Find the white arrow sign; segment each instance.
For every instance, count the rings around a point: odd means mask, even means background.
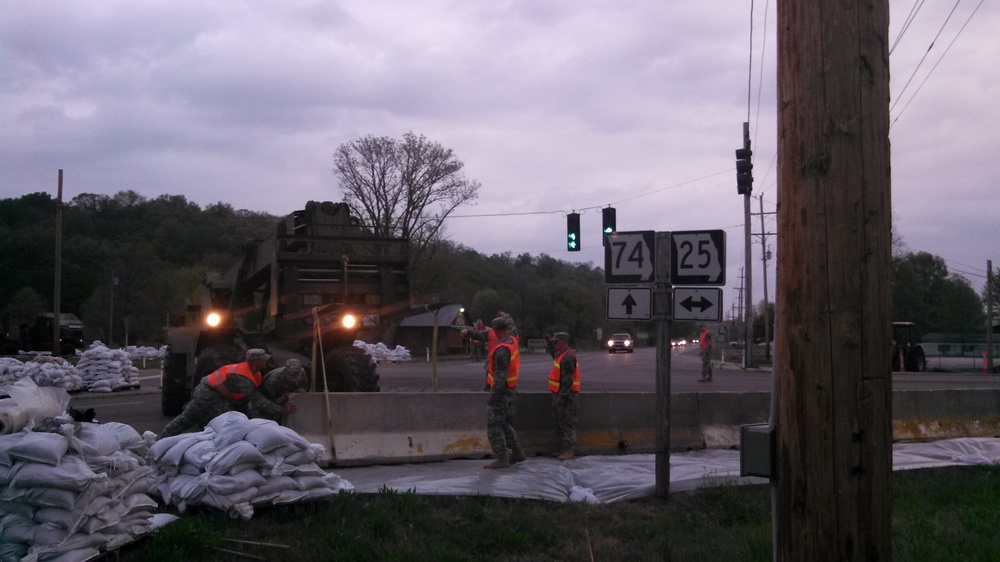
[[[651,289],[647,287],[609,287],[607,291],[608,319],[650,320],[651,316]]]
[[[722,289],[714,288],[675,288],[673,302],[673,319],[678,320],[688,320],[721,321],[722,317]]]

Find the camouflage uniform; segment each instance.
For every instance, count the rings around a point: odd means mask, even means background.
[[[520,451],[520,445],[515,431],[513,427],[514,407],[516,396],[516,388],[507,387],[506,380],[511,358],[509,350],[504,347],[497,347],[493,355],[493,362],[494,382],[488,400],[487,433],[491,448],[495,456],[506,458],[508,449]],[[513,338],[507,336],[501,343],[513,343]]]
[[[478,342],[479,345],[485,346],[489,339],[489,334],[492,328],[486,328],[481,330],[477,329],[473,329],[469,331],[469,335],[473,342]],[[509,334],[513,339],[518,337],[516,325],[511,315],[500,311],[497,318],[502,318],[506,320],[506,324]],[[483,365],[484,375],[484,380],[488,381],[488,372],[489,367],[488,350],[487,351],[487,362]],[[485,391],[489,391],[490,387],[488,382],[484,386]]]
[[[269,400],[277,404],[285,404],[288,400],[288,396],[293,393],[307,391],[309,387],[309,379],[300,361],[296,359],[288,359],[284,366],[269,371],[263,378],[261,393]],[[259,417],[278,420],[279,416],[272,417],[264,412],[257,412],[251,409],[251,417]]]
[[[574,352],[570,350],[563,357],[560,363],[560,391],[554,395],[553,407],[556,424],[556,431],[560,445],[560,451],[572,450],[576,441],[575,427],[577,422],[578,406],[578,393],[571,390],[577,365],[577,359]]]
[[[159,435],[160,438],[176,435],[192,429],[202,430],[213,418],[230,411],[240,411],[244,413],[251,411],[276,419],[280,412],[280,406],[267,399],[259,392],[251,379],[240,375],[230,375],[225,380],[224,385],[232,393],[243,393],[244,398],[236,402],[230,401],[209,385],[206,377],[196,386],[189,401],[180,415],[166,425]]]

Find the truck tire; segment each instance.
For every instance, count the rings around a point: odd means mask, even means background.
[[[190,388],[187,382],[185,370],[186,366],[186,355],[182,353],[172,353],[168,346],[164,357],[161,369],[161,411],[164,416],[175,416],[181,413],[185,404],[190,398]]]
[[[326,357],[326,369],[327,383],[331,392],[379,392],[380,388],[378,383],[379,379],[374,361],[362,349],[352,346],[345,346],[331,351]],[[322,391],[322,382],[316,390]]]

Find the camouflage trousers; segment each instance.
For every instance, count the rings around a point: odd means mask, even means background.
[[[513,426],[514,408],[514,402],[516,398],[516,391],[505,387],[492,389],[488,401],[487,434],[493,454],[499,456],[505,454],[509,450],[520,446]]]
[[[560,450],[565,450],[572,449],[576,442],[576,438],[575,427],[577,422],[578,406],[578,398],[575,392],[561,399],[562,404],[559,403],[560,399],[556,394],[553,401],[553,408],[557,438],[560,444]]]
[[[217,416],[227,412],[241,409],[237,404],[225,399],[217,392],[204,384],[198,384],[192,394],[192,398],[186,405],[181,413],[164,427],[158,437],[162,438],[177,435],[190,430],[202,431],[208,423]]]
[[[701,349],[701,356],[702,362],[701,377],[704,379],[711,379],[712,375],[712,353],[711,349]]]

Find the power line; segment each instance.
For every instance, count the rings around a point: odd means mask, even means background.
[[[948,16],[943,23],[932,41],[918,63],[910,77],[898,95],[897,99],[889,108],[890,114],[901,97],[908,87],[938,39],[943,31],[945,27],[957,8],[958,4],[961,0],[956,0],[956,2]]]
[[[934,65],[897,115],[892,124],[898,120],[909,105],[922,88],[934,71],[938,66],[962,33],[973,17],[985,0],[981,0],[974,10],[970,14],[968,18]]]
[[[733,169],[728,169],[675,184],[609,203],[608,204],[574,208],[573,211],[599,210],[605,207],[616,205],[658,193],[664,191],[677,188],[704,180],[718,175],[731,173]],[[560,210],[539,211],[527,212],[512,212],[477,214],[449,215],[449,218],[477,218],[486,217],[509,216],[548,215],[549,214],[565,214],[570,211],[561,208]]]
[[[889,50],[890,56],[915,18],[920,9],[924,3],[925,0],[915,0],[914,4],[911,9],[896,39],[893,43]]]

